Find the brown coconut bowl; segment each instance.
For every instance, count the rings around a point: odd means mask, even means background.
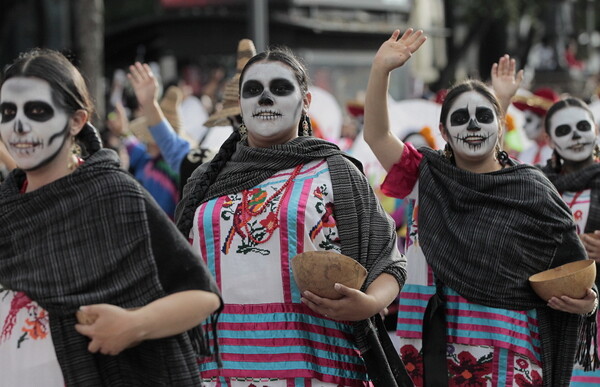
[[[367,275],[367,271],[360,263],[349,257],[335,252],[319,251],[312,251],[299,254],[292,258],[291,263],[293,275],[297,285],[301,292],[307,290],[321,297],[332,299],[338,299],[343,296],[334,289],[334,283],[339,283],[354,289],[360,289],[365,281]]]
[[[572,298],[579,299],[585,297],[587,289],[592,288],[596,277],[596,268],[595,261],[588,259],[573,262],[550,269],[536,274],[529,277],[529,281],[534,291],[543,299],[547,301],[554,296],[559,297],[565,295]]]

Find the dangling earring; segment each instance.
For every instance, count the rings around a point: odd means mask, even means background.
[[[594,146],[593,151],[593,157],[595,160],[599,160],[600,158],[600,145],[596,143]]]
[[[246,140],[247,136],[247,129],[243,121],[242,121],[240,125],[239,126],[239,131],[241,138],[240,137],[240,142],[242,142]]]
[[[80,156],[81,158],[82,151],[81,147],[76,143],[74,135],[71,139],[72,143],[70,149],[70,155],[69,160],[67,164],[67,168],[72,171],[76,169],[76,168],[79,164]]]
[[[307,115],[305,114],[303,115],[302,128],[302,132],[303,136],[308,136],[310,135],[309,130],[309,125],[307,121]]]
[[[451,146],[450,148],[449,144],[446,144],[444,148],[444,157],[448,160],[452,160],[453,156],[453,152]]]
[[[506,151],[505,151],[501,149],[499,144],[496,144],[495,148],[496,152],[496,158],[499,163],[504,167],[508,163],[509,157]]]

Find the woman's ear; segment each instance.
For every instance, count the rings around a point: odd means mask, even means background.
[[[309,92],[307,92],[304,97],[303,100],[304,105],[306,113],[307,112],[308,112],[312,98],[312,94]]]
[[[439,130],[442,137],[445,141],[447,144],[449,141],[449,140],[447,132],[445,126],[440,121],[439,126]]]
[[[82,129],[85,124],[87,123],[88,119],[88,112],[82,109],[80,109],[74,112],[69,121],[70,123],[70,134],[75,137]]]

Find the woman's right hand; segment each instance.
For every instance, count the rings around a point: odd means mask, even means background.
[[[413,53],[417,51],[426,39],[422,30],[415,31],[411,28],[408,28],[399,40],[400,30],[395,30],[392,34],[390,38],[381,45],[373,60],[373,66],[388,73],[396,68],[400,67],[409,60]]]

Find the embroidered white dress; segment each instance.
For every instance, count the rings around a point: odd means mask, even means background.
[[[350,323],[331,320],[313,312],[299,300],[301,296],[293,278],[290,260],[300,252],[322,250],[340,252],[340,244],[334,214],[334,200],[327,162],[322,160],[305,164],[292,181],[293,169],[281,171],[247,192],[228,195],[208,201],[197,208],[190,237],[193,245],[200,252],[220,287],[225,305],[218,324],[218,332],[223,368],[219,369],[214,362],[207,360],[199,366],[205,386],[260,386],[275,387],[368,386],[365,366],[352,340],[352,328]]]
[[[0,387],[28,387],[33,386],[56,387],[65,387],[63,376],[57,360],[50,332],[48,313],[35,302],[31,300],[22,292],[17,292],[5,289],[0,284]]]

